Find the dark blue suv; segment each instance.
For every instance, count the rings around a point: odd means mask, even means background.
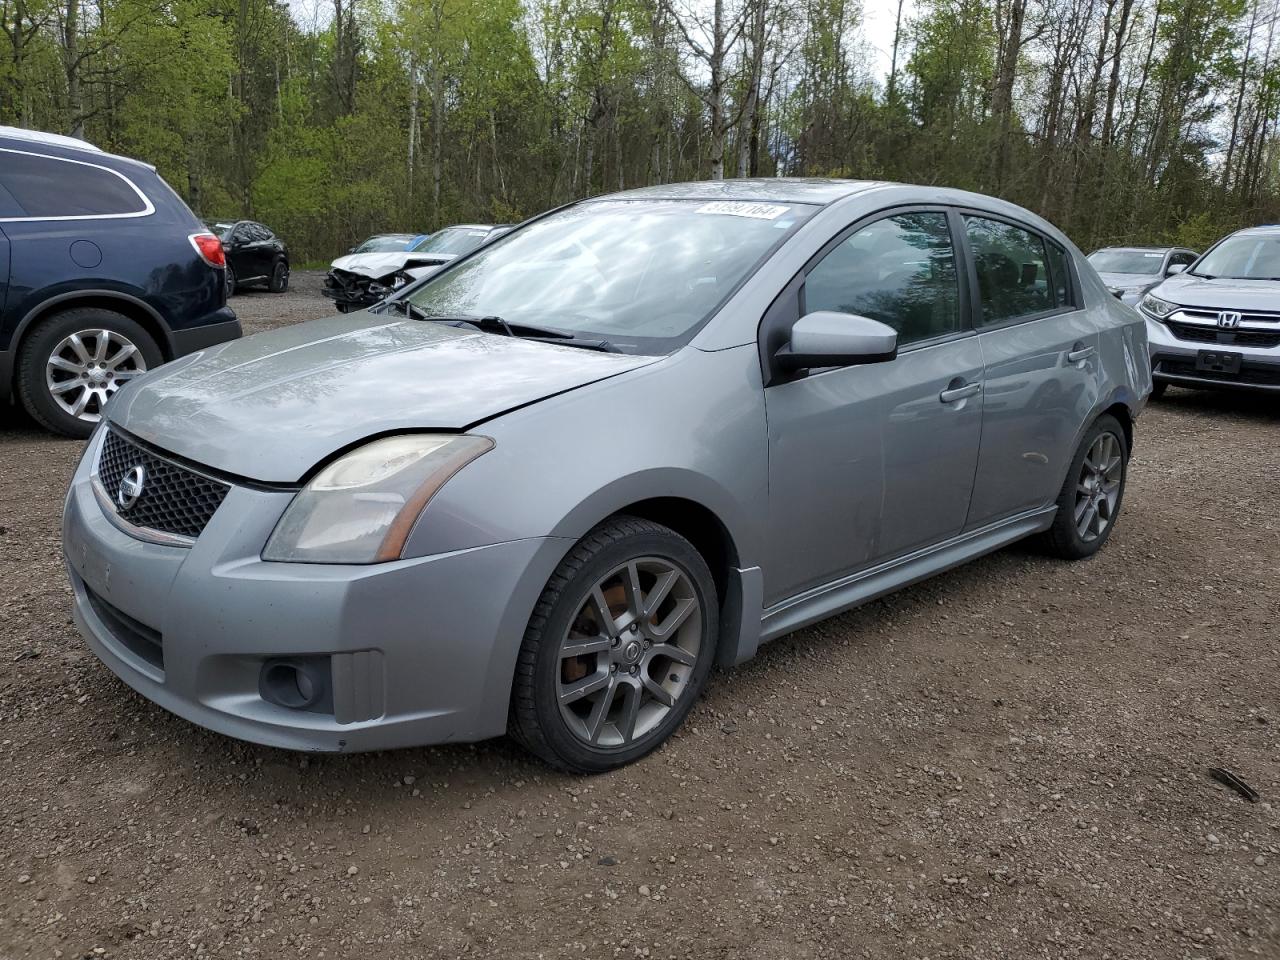
[[[227,304],[223,247],[149,164],[105,153],[73,138],[0,127],[0,401],[17,397],[39,424],[70,436],[86,437],[100,418],[104,405],[120,384],[162,362],[241,335],[240,324]]]

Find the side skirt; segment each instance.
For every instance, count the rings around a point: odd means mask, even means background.
[[[913,584],[1046,529],[1052,525],[1056,506],[1027,512],[845,577],[787,599],[764,610],[761,620],[760,644],[766,642]]]

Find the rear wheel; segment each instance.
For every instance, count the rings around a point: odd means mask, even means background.
[[[225,266],[225,275],[226,299],[228,300],[236,293],[237,281],[234,269],[228,260]]]
[[[100,419],[107,400],[125,383],[164,360],[155,341],[136,321],[116,312],[98,308],[78,308],[59,313],[41,322],[23,341],[18,356],[18,391],[24,406],[36,421],[48,429],[73,437],[86,438]]]
[[[510,717],[510,735],[556,768],[579,773],[601,772],[630,763],[658,747],[680,725],[699,695],[713,663],[718,624],[715,584],[703,558],[689,542],[665,526],[637,518],[618,517],[598,527],[581,540],[560,565],[543,592],[526,632],[517,663]]]
[[[1168,381],[1154,380],[1151,393],[1151,399],[1161,399],[1165,394],[1168,388]]]
[[[1127,475],[1128,448],[1123,428],[1114,417],[1105,414],[1097,420],[1086,434],[1073,460],[1058,500],[1054,523],[1044,537],[1050,552],[1065,559],[1084,559],[1097,553],[1109,538],[1119,516]]]

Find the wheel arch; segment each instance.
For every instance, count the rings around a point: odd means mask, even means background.
[[[137,322],[155,341],[165,361],[173,359],[174,352],[168,329],[159,313],[140,298],[118,291],[106,289],[85,289],[61,293],[47,298],[26,313],[16,326],[7,355],[11,366],[4,371],[3,384],[6,390],[13,392],[15,386],[14,379],[17,374],[16,358],[23,342],[42,321],[68,310],[87,308],[105,309],[119,313]]]

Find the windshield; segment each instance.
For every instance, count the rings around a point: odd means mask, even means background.
[[[1089,255],[1088,260],[1095,270],[1101,273],[1109,273],[1155,275],[1159,273],[1165,255],[1163,251],[1135,249],[1102,249]]]
[[[356,248],[355,253],[387,252],[405,250],[415,238],[409,235],[388,235],[371,237]]]
[[[1213,248],[1196,266],[1193,274],[1197,276],[1229,279],[1280,280],[1280,233],[1272,234],[1240,234],[1229,237]]]
[[[425,252],[458,256],[474,249],[480,245],[488,235],[488,228],[470,228],[450,227],[437,232],[419,241],[409,249],[413,252]]]
[[[412,303],[435,315],[501,316],[505,321],[554,327],[581,337],[604,339],[622,352],[664,353],[684,344],[755,265],[814,210],[808,205],[691,200],[611,200],[579,204],[518,229],[410,293]]]
[[[209,230],[215,234],[222,240],[227,240],[231,231],[235,227],[235,222],[208,221],[205,225]]]

